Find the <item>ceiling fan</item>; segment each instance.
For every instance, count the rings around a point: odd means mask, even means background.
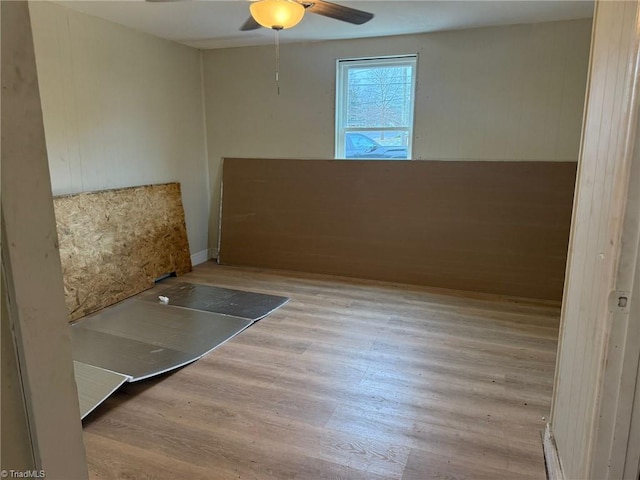
[[[298,24],[302,19],[306,11],[349,23],[359,25],[366,23],[375,16],[371,13],[322,0],[258,0],[251,3],[250,8],[251,17],[240,27],[240,31],[248,31],[258,29],[262,27],[278,30],[290,28]]]

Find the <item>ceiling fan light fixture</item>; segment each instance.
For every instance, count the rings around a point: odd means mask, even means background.
[[[250,11],[252,16],[257,23],[264,27],[277,30],[288,29],[298,24],[303,18],[305,11],[304,6],[292,0],[260,0],[253,2],[250,6]]]

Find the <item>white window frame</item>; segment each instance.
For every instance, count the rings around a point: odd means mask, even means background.
[[[354,58],[338,59],[336,63],[336,102],[335,125],[335,140],[334,151],[336,159],[345,159],[344,147],[345,143],[345,134],[352,131],[362,132],[371,131],[402,131],[408,134],[407,159],[412,159],[413,134],[415,118],[416,84],[418,54],[405,54],[400,55],[365,58]],[[412,68],[411,84],[412,98],[410,109],[411,122],[407,127],[344,127],[344,121],[347,116],[347,102],[348,90],[347,73],[350,68],[368,66],[405,66],[410,64]]]

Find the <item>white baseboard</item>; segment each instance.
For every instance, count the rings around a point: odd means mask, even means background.
[[[193,266],[198,265],[207,261],[211,258],[209,249],[206,249],[199,252],[195,253],[191,255],[191,262]]]
[[[546,426],[543,439],[543,448],[548,480],[564,480],[564,476],[562,470],[555,440],[551,431],[549,422]]]

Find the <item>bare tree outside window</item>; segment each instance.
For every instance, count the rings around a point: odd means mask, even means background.
[[[380,67],[376,68],[370,68],[350,69],[348,78],[349,116],[347,124],[350,127],[395,127],[408,126],[409,122],[407,107],[411,101],[411,76],[409,67]]]
[[[398,59],[352,60],[339,63],[336,134],[337,143],[336,158],[391,158],[404,159],[409,158],[412,131],[416,56]]]

